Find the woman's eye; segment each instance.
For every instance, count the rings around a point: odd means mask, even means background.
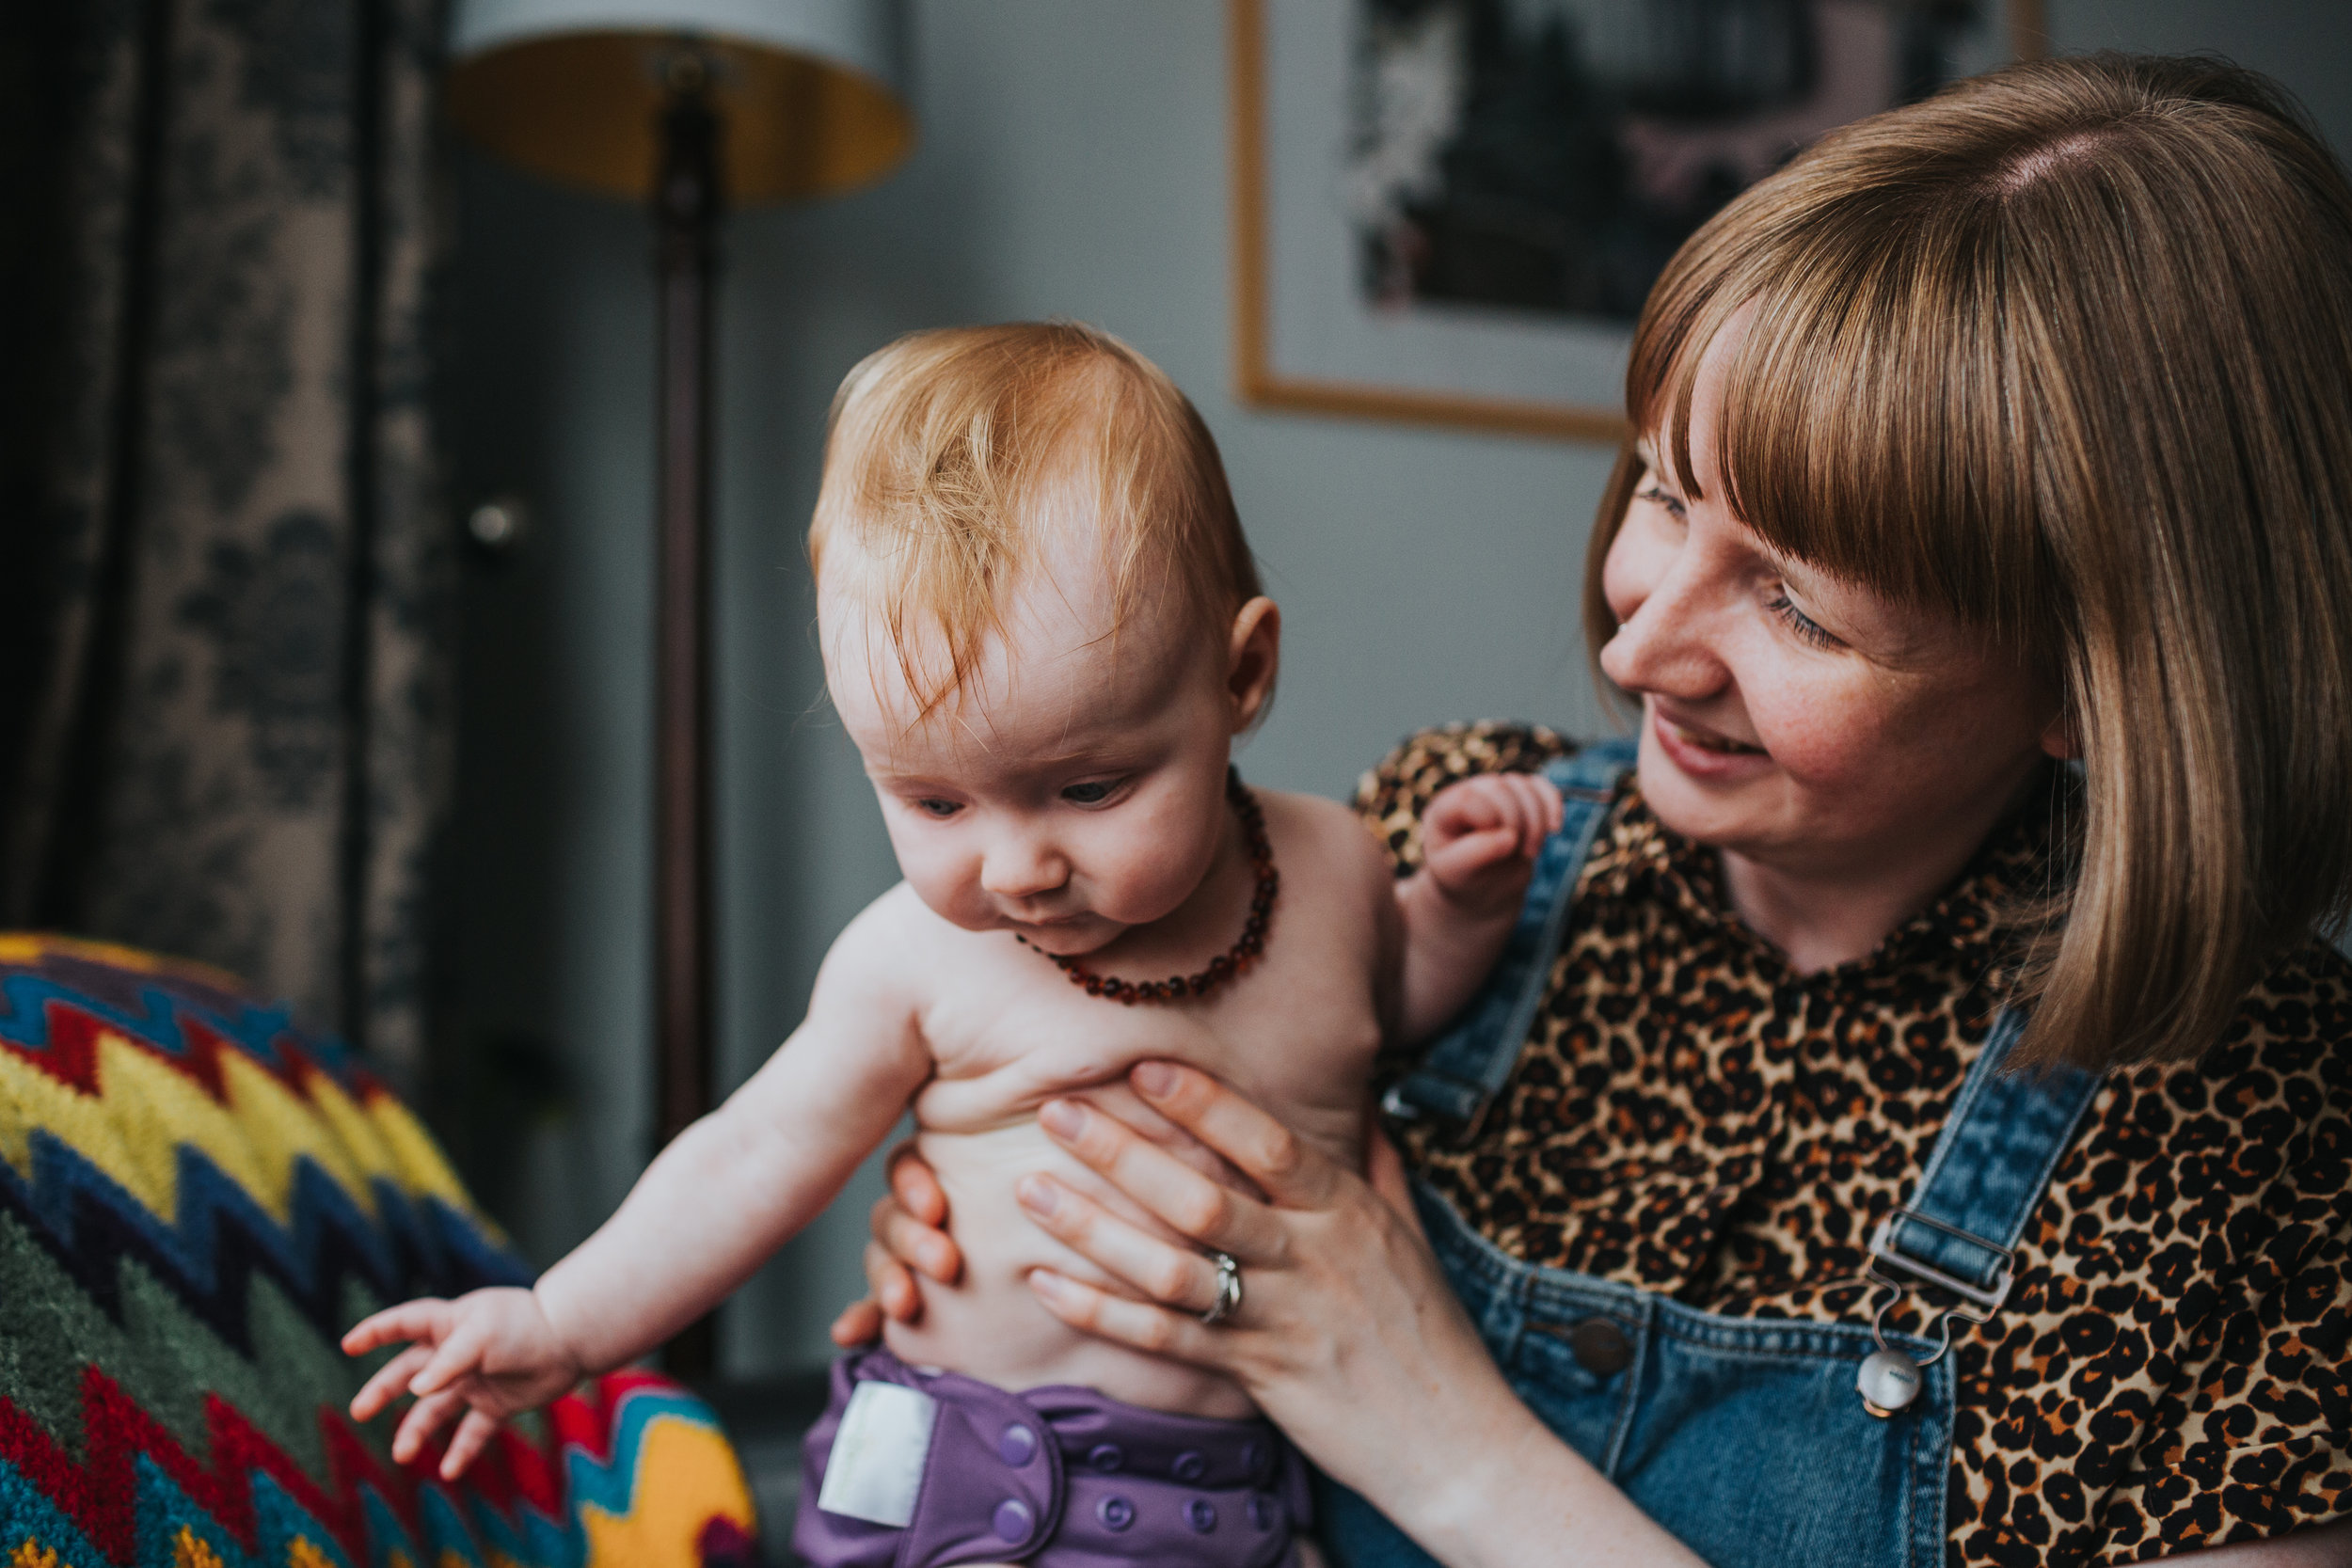
[[[914,804],[919,811],[936,819],[945,819],[954,816],[961,810],[961,802],[936,798],[926,798],[915,800]]]
[[[1685,504],[1678,499],[1666,493],[1657,483],[1653,483],[1646,487],[1637,491],[1637,498],[1661,507],[1678,519],[1684,517],[1687,512]]]
[[[1778,591],[1766,603],[1766,609],[1782,619],[1802,641],[1820,648],[1834,649],[1845,647],[1843,641],[1819,625],[1794,605],[1784,591]]]
[[[1060,793],[1063,800],[1073,804],[1083,805],[1098,804],[1108,799],[1117,787],[1117,781],[1100,781],[1074,784],[1065,787]]]

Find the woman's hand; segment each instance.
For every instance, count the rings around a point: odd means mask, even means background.
[[[869,1295],[843,1309],[829,1329],[834,1342],[844,1349],[856,1349],[877,1340],[886,1320],[911,1323],[920,1320],[922,1302],[917,1274],[946,1286],[960,1279],[962,1262],[959,1249],[946,1231],[947,1210],[946,1194],[910,1140],[895,1148],[888,1162],[889,1191],[874,1204],[870,1216],[871,1238],[863,1254]]]
[[[1109,1116],[1077,1100],[1051,1101],[1039,1119],[1057,1142],[1179,1233],[1238,1260],[1244,1293],[1239,1309],[1215,1327],[1199,1318],[1217,1299],[1217,1269],[1203,1252],[1153,1237],[1047,1175],[1025,1177],[1017,1196],[1040,1226],[1138,1291],[1134,1298],[1041,1269],[1029,1281],[1044,1305],[1074,1328],[1232,1375],[1325,1471],[1365,1496],[1442,1560],[1454,1564],[1696,1560],[1537,1421],[1499,1375],[1415,1223],[1395,1151],[1375,1139],[1373,1184],[1334,1164],[1233,1091],[1193,1069],[1156,1061],[1136,1066],[1129,1080],[1146,1102],[1223,1156],[1270,1199],[1263,1204],[1212,1180]]]

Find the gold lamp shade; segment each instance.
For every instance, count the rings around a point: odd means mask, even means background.
[[[660,160],[660,114],[680,69],[705,72],[708,98],[725,130],[720,166],[726,204],[737,207],[842,192],[882,178],[913,150],[915,122],[900,93],[896,8],[837,0],[465,0],[456,18],[447,100],[453,121],[470,138],[505,160],[558,182],[629,199],[643,199],[652,189]]]

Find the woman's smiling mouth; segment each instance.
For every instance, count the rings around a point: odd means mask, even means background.
[[[1677,771],[1692,779],[1729,783],[1749,777],[1770,765],[1770,755],[1764,749],[1674,716],[1653,702],[1650,726],[1659,749]]]

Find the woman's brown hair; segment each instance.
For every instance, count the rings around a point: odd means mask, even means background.
[[[1895,601],[1946,610],[2042,670],[2062,693],[2086,775],[2078,864],[2070,891],[2035,924],[2016,999],[2034,1003],[2028,1056],[2092,1065],[2193,1058],[2219,1037],[2235,1005],[2279,954],[2344,918],[2352,873],[2352,196],[2342,168],[2281,93],[2261,77],[2214,59],[2101,55],[2018,65],[1837,132],[1717,214],[1672,260],[1644,309],[1628,371],[1629,413],[1688,485],[1692,390],[1701,356],[1735,313],[1752,311],[1727,353],[1717,459],[1733,511],[1771,545]],[[1586,626],[1596,655],[1616,627],[1599,587],[1602,564],[1641,469],[1628,449],[1604,502],[1587,570]]]

